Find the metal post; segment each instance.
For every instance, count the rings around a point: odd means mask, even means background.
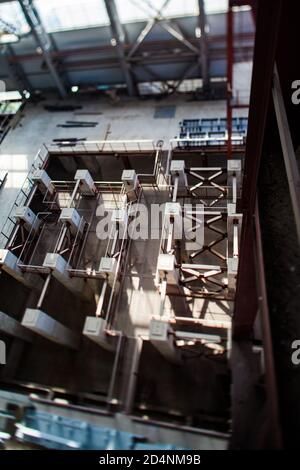
[[[247,337],[251,335],[254,322],[257,312],[257,300],[254,257],[254,217],[258,175],[262,151],[266,121],[272,84],[277,40],[280,23],[282,4],[281,0],[271,2],[259,2],[257,14],[257,24],[255,45],[250,103],[250,110],[244,172],[241,207],[243,214],[243,221],[240,248],[240,254],[235,307],[233,318],[233,337]]]
[[[8,72],[9,76],[14,83],[14,85],[18,91],[19,91],[23,98],[26,98],[26,92],[32,92],[32,87],[28,80],[23,68],[21,64],[13,60],[15,55],[13,49],[10,45],[5,45],[2,51],[2,56],[6,63],[8,68]]]
[[[199,10],[199,14],[198,18],[199,22],[199,27],[201,32],[200,43],[200,57],[201,69],[203,84],[203,90],[205,91],[209,90],[210,86],[209,68],[208,51],[207,33],[206,28],[206,15],[205,11],[204,0],[198,0]]]
[[[138,90],[133,78],[129,63],[128,63],[126,58],[124,49],[125,39],[125,34],[124,29],[120,21],[117,8],[114,0],[104,0],[107,12],[109,17],[110,23],[111,28],[116,47],[119,60],[124,76],[127,86],[128,93],[130,96],[134,96],[138,94]]]
[[[227,151],[227,156],[229,160],[232,155],[232,103],[233,75],[233,11],[231,6],[229,5],[228,9],[227,18],[227,128],[228,132]]]
[[[51,40],[42,23],[39,14],[35,8],[32,0],[18,0],[21,7],[27,22],[36,41],[41,50],[44,59],[50,72],[61,97],[64,98],[68,95],[65,87],[57,71],[51,56],[52,45]]]
[[[34,339],[33,335],[18,321],[5,313],[1,311],[0,312],[0,332],[4,333],[6,335],[23,340],[23,341],[30,342]]]
[[[26,308],[24,316],[22,320],[22,325],[32,331],[54,342],[71,349],[78,349],[80,340],[80,336],[44,312],[38,309]]]
[[[51,273],[49,273],[45,281],[40,297],[37,304],[37,309],[39,309],[41,308],[47,291],[51,280]]]
[[[300,243],[300,177],[298,165],[295,154],[294,147],[288,122],[287,115],[282,93],[277,67],[275,66],[274,70],[273,91],[273,98],[278,127],[283,155],[287,176],[292,205],[295,221],[299,245]]]
[[[278,400],[277,384],[275,372],[275,367],[273,355],[273,349],[268,302],[264,268],[263,250],[262,246],[260,222],[259,217],[258,205],[256,200],[255,217],[255,230],[256,234],[255,239],[255,248],[257,263],[257,279],[259,298],[259,308],[263,334],[264,353],[266,372],[266,381],[269,413],[268,414],[271,438],[275,449],[282,449],[282,435],[280,425],[279,407]]]

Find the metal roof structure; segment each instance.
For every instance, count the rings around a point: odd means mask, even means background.
[[[172,90],[176,89],[185,79],[201,79],[205,74],[207,80],[226,77],[226,13],[206,14],[203,0],[198,1],[202,14],[197,14],[173,18],[164,16],[164,12],[171,0],[164,1],[161,10],[152,9],[152,16],[145,20],[139,20],[121,23],[118,7],[121,3],[114,0],[105,0],[105,4],[110,24],[50,32],[43,23],[38,8],[32,0],[18,0],[29,27],[28,32],[20,35],[18,42],[2,46],[0,62],[0,79],[5,81],[7,90],[17,89],[21,92],[26,91],[57,89],[61,97],[66,96],[72,86],[91,86],[97,88],[115,86],[127,87],[129,94],[134,95],[138,94],[138,84],[149,82],[165,82],[169,80],[176,81],[171,85],[162,85]],[[234,11],[235,21],[234,58],[235,62],[251,60],[254,40],[254,28],[250,9],[242,7]],[[16,2],[1,2],[1,6],[10,3],[16,8]],[[16,18],[16,27],[20,27],[20,18]]]

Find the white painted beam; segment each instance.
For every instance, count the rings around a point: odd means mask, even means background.
[[[27,308],[24,316],[22,322],[23,326],[44,337],[49,340],[71,349],[78,349],[80,339],[78,334],[75,333],[47,314],[40,310],[36,309]]]

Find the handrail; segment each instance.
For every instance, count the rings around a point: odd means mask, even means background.
[[[70,142],[70,146],[65,144],[62,146],[58,144],[49,144],[45,145],[49,153],[60,153],[62,154],[68,152],[74,153],[91,152],[124,152],[128,153],[133,152],[155,151],[157,148],[157,146],[153,140],[147,139],[140,140],[105,140],[93,141],[75,142],[77,143]]]
[[[22,186],[18,193],[16,198],[10,211],[1,229],[0,236],[0,247],[5,247],[16,225],[16,223],[13,217],[16,208],[22,205],[28,198],[34,186],[31,177],[36,169],[41,168],[49,154],[44,144],[39,150],[35,157],[33,162]]]
[[[44,144],[38,152],[31,167],[19,192],[7,217],[2,227],[0,234],[0,247],[5,247],[11,236],[16,225],[13,217],[14,215],[15,208],[21,206],[28,198],[34,186],[31,177],[34,171],[42,167],[47,157],[54,153],[58,153],[63,154],[71,150],[72,153],[108,152],[123,152],[128,153],[133,152],[158,151],[162,149],[161,141],[156,143],[151,139],[141,139],[137,140],[105,140],[70,143],[70,147],[66,146],[60,146],[56,144]],[[155,167],[157,164],[157,157],[155,161]]]

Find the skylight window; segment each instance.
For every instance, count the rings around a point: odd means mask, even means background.
[[[9,2],[0,3],[0,20],[7,24],[12,26],[15,30],[16,34],[20,34],[19,35],[28,33],[30,29],[27,23],[20,6],[18,1],[13,1]]]
[[[35,0],[34,3],[39,13],[45,28],[48,32],[77,29],[86,28],[97,26],[109,25],[109,19],[106,10],[104,0]],[[168,18],[177,17],[198,15],[198,0],[115,0],[118,10],[121,22],[146,21],[155,16],[161,11],[163,16]],[[18,1],[0,3],[0,19],[14,26],[19,34],[26,34],[29,29]],[[227,11],[228,5],[228,0],[205,0],[205,9],[208,14]]]
[[[193,15],[198,15],[198,0],[169,0],[169,3],[164,0],[116,0],[121,22],[131,22],[139,20],[143,20],[144,21],[155,16],[158,12],[162,11],[162,15],[165,17],[175,17]]]
[[[228,10],[228,0],[204,0],[205,8],[206,13],[209,14],[225,12]]]
[[[103,25],[108,25],[109,21],[103,0],[51,0],[47,1],[43,0],[35,0],[35,4],[45,27],[48,32],[55,31],[77,29]]]

